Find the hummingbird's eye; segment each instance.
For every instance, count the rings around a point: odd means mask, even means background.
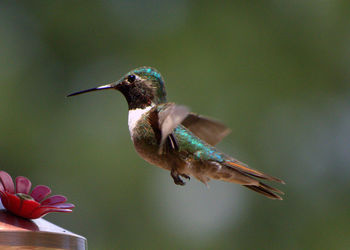
[[[136,77],[135,75],[129,75],[127,79],[128,79],[129,83],[133,83],[135,81]]]

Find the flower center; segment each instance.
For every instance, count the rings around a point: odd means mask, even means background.
[[[16,193],[15,195],[21,199],[24,200],[34,200],[30,195],[22,193]]]

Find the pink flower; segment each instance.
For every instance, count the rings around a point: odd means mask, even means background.
[[[43,216],[51,212],[72,212],[72,208],[74,208],[74,205],[69,203],[65,203],[67,199],[63,196],[59,195],[55,195],[50,197],[47,197],[51,192],[50,188],[46,186],[42,185],[37,185],[30,193],[31,185],[30,180],[25,177],[20,176],[16,178],[16,188],[11,177],[9,174],[3,171],[0,171],[0,194],[2,203],[5,208],[12,213],[18,216],[29,219],[35,219]]]

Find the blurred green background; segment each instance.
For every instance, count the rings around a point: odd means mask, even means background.
[[[350,249],[350,154],[349,150],[350,134],[350,6],[349,1],[244,1],[228,2],[171,0],[155,1],[105,1],[1,1],[0,8],[0,167],[14,176],[23,175],[31,179],[33,184],[45,184],[50,186],[55,194],[65,194],[76,207],[72,215],[54,214],[44,218],[87,238],[91,249]],[[68,93],[115,81],[132,68],[145,65],[157,68],[164,75],[169,100],[189,106],[192,111],[217,118],[229,126],[233,132],[217,147],[255,168],[284,179],[288,185],[278,187],[286,192],[284,201],[273,201],[237,185],[212,181],[209,188],[193,179],[184,188],[174,185],[169,173],[146,163],[137,155],[131,142],[127,126],[127,104],[122,95],[114,91],[99,92],[67,99]]]

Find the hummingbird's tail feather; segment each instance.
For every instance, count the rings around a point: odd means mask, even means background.
[[[285,184],[283,180],[270,176],[259,171],[248,168],[245,164],[235,160],[235,162],[231,159],[227,161],[220,165],[224,166],[218,171],[222,174],[220,179],[225,181],[238,183],[269,198],[274,199],[282,200],[281,195],[285,194],[280,190],[275,188],[261,182],[257,178],[265,180],[274,181]]]
[[[284,181],[280,179],[266,174],[256,170],[250,168],[243,163],[240,162],[236,160],[229,160],[231,161],[226,161],[225,164],[226,165],[246,175],[247,175],[263,179],[267,180],[274,181],[284,184],[286,183]]]
[[[207,164],[205,168],[198,166],[192,169],[197,169],[197,172],[193,173],[195,177],[201,181],[206,184],[210,179],[214,179],[229,182],[236,183],[244,186],[269,198],[274,199],[282,200],[283,199],[279,196],[284,194],[283,192],[275,188],[263,183],[258,180],[258,178],[266,180],[270,180],[274,181],[275,179],[279,180],[279,179],[266,175],[258,171],[250,169],[237,163],[229,161],[220,163],[218,162],[212,161]]]
[[[273,199],[283,200],[283,198],[277,194],[275,193],[284,194],[283,192],[275,188],[269,186],[263,183],[259,182],[259,185],[243,185],[246,187],[267,197]]]

